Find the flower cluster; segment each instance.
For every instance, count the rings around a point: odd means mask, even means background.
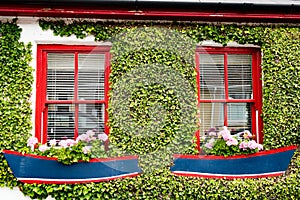
[[[213,155],[221,155],[226,156],[244,154],[248,154],[257,152],[263,149],[263,146],[255,141],[250,138],[252,138],[252,134],[247,130],[241,132],[236,135],[231,135],[230,131],[225,126],[224,129],[221,131],[217,133],[214,131],[209,132],[209,138],[207,142],[203,145],[203,149],[204,149],[206,153]]]
[[[104,154],[105,153],[104,142],[108,140],[108,136],[104,133],[99,134],[97,135],[95,130],[89,130],[84,134],[77,136],[76,140],[70,139],[61,140],[59,141],[54,139],[49,141],[49,146],[46,144],[39,144],[37,138],[33,137],[30,137],[27,142],[27,146],[31,148],[29,152],[39,155],[54,157],[58,158],[58,162],[59,161],[65,164],[71,164],[80,160],[84,161],[88,161],[92,157],[93,146],[99,153],[100,148]]]

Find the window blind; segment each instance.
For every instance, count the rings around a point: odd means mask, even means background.
[[[224,55],[217,55],[201,54],[200,57],[200,93],[201,99],[223,99],[224,97],[225,92],[224,85]]]
[[[74,138],[75,131],[75,127],[78,126],[78,134],[84,134],[87,130],[96,129],[100,132],[104,132],[104,117],[105,105],[97,103],[85,103],[84,100],[104,100],[105,64],[105,58],[104,54],[78,53],[78,63],[76,63],[75,53],[48,53],[47,72],[47,100],[55,100],[50,103],[52,104],[47,104],[48,108],[47,135],[47,140],[55,139],[59,140],[69,138]],[[75,104],[62,104],[61,100],[73,100]],[[78,99],[81,103],[76,103]],[[78,66],[77,71],[75,66]],[[73,95],[78,94],[78,97]],[[76,76],[78,79],[74,80]]]
[[[253,98],[252,89],[252,54],[227,54],[199,54],[200,88],[200,115],[201,121],[200,130],[202,137],[202,139],[207,137],[211,131],[217,132],[221,130],[224,125],[226,124],[233,134],[246,130],[252,131],[252,107],[253,103],[249,102],[230,102],[230,100],[239,99],[243,99],[247,100]],[[225,89],[225,76],[227,79],[228,87]],[[224,101],[222,102],[215,102],[216,98]],[[209,103],[207,100],[213,100]],[[226,91],[229,94],[225,95]],[[206,100],[202,103],[201,100]]]
[[[78,57],[79,62],[78,67],[78,93],[79,97],[78,97],[81,101],[82,99],[86,100],[97,100],[104,99],[104,71],[105,73],[104,65],[105,67],[104,58],[104,54],[79,54]]]
[[[64,53],[49,53],[48,56],[47,80],[47,99],[50,100],[69,100],[74,99],[74,64],[75,66],[74,59],[74,54]]]
[[[252,98],[252,66],[252,60],[251,55],[228,55],[228,93],[230,98],[237,99],[248,99]]]

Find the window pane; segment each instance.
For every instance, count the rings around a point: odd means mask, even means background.
[[[252,131],[251,126],[252,128],[251,117],[251,103],[228,103],[227,113],[228,121],[228,126],[232,133],[233,134],[247,130]]]
[[[73,139],[74,137],[74,131],[75,127],[74,120],[74,112],[75,108],[74,105],[70,104],[58,104],[56,105],[49,105],[48,108],[48,136],[47,141],[54,139],[58,140],[65,139],[70,138],[68,139]]]
[[[231,132],[231,134],[235,134],[247,130],[252,131],[252,127],[251,116],[252,116],[251,109],[252,103],[200,103],[200,117],[201,121],[200,130],[202,138],[205,138],[209,132],[213,131],[217,132],[223,128],[224,124],[224,106],[228,105],[227,106],[227,120],[228,128]]]
[[[213,130],[218,131],[224,126],[224,103],[201,103],[200,106],[200,115],[201,123],[200,128],[201,136],[204,137],[211,131]]]
[[[248,99],[252,98],[252,73],[251,68],[252,68],[251,64],[252,62],[251,55],[228,55],[228,88],[229,98],[236,99]]]
[[[104,99],[104,73],[105,69],[104,54],[79,54],[79,67],[78,72],[79,70],[78,81],[78,93],[79,97],[77,97],[81,100],[95,100]]]
[[[200,54],[200,98],[203,99],[224,99],[224,67],[224,55],[216,55]]]
[[[50,100],[69,100],[74,98],[74,54],[60,53],[49,53],[48,56],[48,60],[47,67],[48,65],[47,76],[47,99]]]
[[[105,108],[104,104],[80,104],[79,107],[78,129],[78,133],[79,135],[84,133],[88,130],[91,130],[96,129],[99,133],[104,132],[104,114]]]

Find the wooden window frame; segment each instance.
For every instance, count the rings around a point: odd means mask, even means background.
[[[48,119],[47,112],[47,104],[53,104],[51,103],[60,104],[76,104],[85,103],[89,104],[93,103],[104,104],[105,108],[104,115],[104,130],[106,134],[109,134],[109,129],[107,125],[108,119],[108,114],[107,110],[108,102],[109,80],[110,66],[110,46],[95,46],[73,45],[64,45],[46,44],[37,45],[37,58],[36,81],[36,98],[35,121],[35,135],[41,143],[47,143],[47,123]],[[104,99],[98,100],[79,100],[76,95],[78,88],[78,84],[75,83],[74,94],[74,100],[47,100],[46,94],[47,92],[47,53],[75,53],[74,80],[76,80],[78,69],[78,53],[90,53],[88,52],[97,53],[101,53],[105,55],[104,90]],[[75,139],[78,135],[78,131],[75,130],[74,135]],[[75,111],[75,121],[77,117],[78,119],[78,115]]]
[[[198,95],[198,104],[205,103],[253,103],[252,110],[252,131],[253,137],[257,142],[262,143],[263,141],[263,132],[262,109],[262,91],[261,68],[261,53],[259,48],[235,47],[197,47],[196,52],[196,71],[197,75],[196,76],[198,92],[197,97]],[[225,99],[201,99],[200,96],[200,54],[224,54],[224,75],[225,95]],[[230,99],[228,92],[228,67],[227,58],[228,54],[246,54],[252,56],[252,85],[253,95],[252,99]],[[227,110],[225,107],[224,111],[225,123],[227,120]]]

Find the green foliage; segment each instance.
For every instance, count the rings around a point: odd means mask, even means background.
[[[300,143],[300,133],[299,135],[300,117],[299,90],[297,89],[299,86],[299,50],[300,46],[299,33],[299,27],[258,25],[218,24],[185,23],[177,22],[170,23],[152,22],[147,23],[131,22],[124,22],[120,23],[114,22],[98,22],[76,21],[66,23],[63,21],[53,21],[40,20],[40,26],[45,30],[52,29],[55,35],[67,36],[73,34],[80,38],[83,34],[95,36],[95,41],[106,40],[129,30],[135,30],[141,28],[154,27],[165,28],[171,30],[175,30],[184,35],[199,43],[205,40],[211,40],[225,45],[229,42],[236,42],[240,44],[253,44],[261,47],[262,53],[263,93],[264,144],[267,149]],[[125,57],[115,64],[122,67],[112,68],[117,71],[111,75],[111,81],[114,82],[130,68],[134,62],[152,62],[150,58],[153,53],[145,52],[141,54],[138,52],[133,60],[131,56]],[[121,42],[112,53],[119,52],[122,54],[129,51],[123,51],[128,45],[134,43],[135,39],[133,36],[129,42]],[[187,77],[193,77],[187,74],[194,72],[187,70],[182,73]],[[149,54],[148,59],[137,60],[138,56],[144,57]],[[132,44],[133,48],[132,54],[138,50]],[[178,47],[175,42],[172,46]],[[180,68],[184,70],[190,68]],[[119,54],[115,54],[120,58]]]
[[[239,150],[238,146],[234,145],[229,146],[227,145],[225,140],[221,139],[217,139],[214,144],[213,148],[211,150],[205,149],[206,152],[213,155],[219,155],[228,156],[235,155],[239,154]]]
[[[30,106],[30,99],[33,81],[32,69],[28,64],[31,59],[31,44],[26,45],[21,42],[19,42],[21,30],[16,24],[15,19],[11,22],[0,22],[0,109],[0,150],[7,149],[17,150],[20,149],[26,145],[26,141],[30,134],[32,128],[31,121],[32,112]],[[7,163],[4,159],[3,155],[1,155],[0,170],[0,185],[6,185],[10,187],[15,186],[18,184],[8,169]]]
[[[252,134],[248,131],[247,130],[242,133],[238,136],[237,135],[233,136],[231,135],[229,130],[225,126],[223,130],[218,133],[212,132],[209,133],[209,137],[207,137],[202,148],[205,152],[206,153],[212,155],[224,156],[243,155],[255,153],[263,149],[263,146],[252,139]]]
[[[91,156],[90,152],[85,153],[84,154],[83,149],[88,144],[84,143],[86,142],[80,141],[75,144],[70,145],[66,147],[57,147],[53,146],[49,147],[45,150],[40,150],[40,148],[45,145],[39,144],[37,144],[37,148],[32,151],[31,151],[29,147],[26,153],[29,153],[37,155],[52,157],[57,158],[58,161],[64,164],[69,165],[73,163],[75,163],[81,160],[86,162],[90,160]]]
[[[291,143],[300,144],[300,110],[299,97],[300,93],[299,86],[300,61],[299,57],[300,41],[299,27],[295,28],[266,28],[267,37],[263,38],[265,44],[262,48],[264,55],[263,59],[264,89],[264,102],[263,106],[264,120],[264,128],[265,134],[264,139],[266,144],[273,148],[274,147],[284,146]]]
[[[89,161],[90,157],[90,155],[89,153],[85,154],[82,152],[82,148],[86,147],[84,146],[86,145],[82,142],[78,142],[76,145],[65,148],[61,148],[57,149],[51,148],[49,151],[53,150],[50,153],[54,156],[52,157],[57,157],[59,162],[61,162],[64,164],[70,164],[78,162],[80,160],[85,161]],[[46,155],[48,155],[48,152],[45,152]]]
[[[205,150],[208,154],[215,155],[229,156],[236,155],[246,154],[250,154],[258,152],[258,149],[249,149],[245,150],[245,151],[239,148],[239,144],[237,145],[230,145],[232,146],[227,145],[225,140],[218,138],[215,142],[213,147],[214,148],[210,149],[205,148]]]
[[[75,140],[70,139],[62,140],[58,141],[58,144],[56,140],[49,140],[49,146],[45,144],[38,143],[38,139],[34,137],[30,137],[27,142],[27,146],[18,151],[20,151],[23,153],[45,156],[50,157],[57,158],[57,161],[62,163],[66,165],[70,165],[77,162],[82,161],[88,162],[92,158],[104,158],[117,156],[124,155],[123,152],[118,151],[114,151],[111,147],[109,152],[105,147],[105,143],[108,143],[108,136],[103,133],[97,135],[97,132],[90,130],[86,133],[81,135]]]
[[[75,21],[69,22],[40,20],[40,26],[45,30],[52,29],[55,35],[66,36],[75,35],[79,38],[83,38],[89,35],[94,35],[97,42],[110,39],[118,45],[112,48],[113,59],[111,65],[111,73],[110,77],[111,87],[109,107],[111,134],[114,145],[123,150],[142,153],[149,158],[140,164],[144,170],[160,144],[168,148],[168,139],[176,142],[183,138],[190,139],[181,131],[188,129],[190,134],[194,130],[193,123],[187,129],[183,129],[180,125],[184,115],[176,109],[186,105],[192,105],[192,101],[183,104],[180,97],[176,94],[176,88],[162,84],[145,84],[135,88],[129,94],[126,102],[128,117],[123,119],[127,119],[137,127],[147,127],[155,121],[149,121],[149,117],[161,117],[152,106],[157,106],[165,112],[163,118],[166,127],[155,132],[147,132],[154,135],[154,147],[142,141],[138,141],[138,137],[132,132],[124,131],[112,114],[117,110],[113,106],[117,82],[131,71],[141,67],[166,66],[164,70],[171,69],[181,75],[196,95],[194,63],[190,57],[190,51],[183,53],[185,41],[194,41],[198,43],[205,40],[211,40],[225,45],[229,42],[235,41],[240,44],[254,44],[260,46],[263,54],[262,60],[263,80],[264,84],[263,94],[264,144],[267,148],[273,148],[300,143],[299,75],[300,67],[299,51],[300,47],[299,27],[282,27],[226,24],[177,23],[99,22]],[[26,196],[42,199],[49,195],[56,199],[286,199],[300,199],[299,187],[300,183],[300,154],[298,149],[293,159],[287,174],[277,178],[230,180],[177,177],[169,173],[169,166],[165,166],[153,171],[134,178],[129,178],[106,182],[85,184],[63,185],[21,184],[16,181],[8,170],[7,164],[1,155],[0,171],[1,184],[12,187],[18,185]],[[28,46],[18,42],[21,29],[14,23],[0,23],[0,54],[1,74],[0,78],[1,86],[1,108],[0,112],[1,130],[1,148],[19,150],[25,146],[31,127],[30,123],[31,113],[29,99],[32,83],[32,71],[28,64],[30,53]],[[145,27],[144,38],[151,35],[146,41],[153,40],[152,43],[146,43],[138,47],[142,43],[135,42],[137,37],[135,30]],[[164,29],[173,30],[187,37],[179,37],[183,40],[173,40],[170,35],[165,34]],[[168,38],[169,46],[154,47],[162,42],[161,38]],[[122,33],[130,31],[126,36],[122,39]],[[190,152],[194,150],[189,147],[186,151]],[[146,27],[159,27],[154,30]],[[128,84],[130,88],[136,84]],[[192,117],[194,108],[191,108]],[[164,133],[166,137],[159,135]]]
[[[197,103],[196,94],[196,87],[194,63],[195,42],[188,37],[178,33],[177,31],[165,29],[160,27],[148,27],[144,26],[125,30],[121,33],[113,36],[110,40],[113,44],[111,49],[112,57],[110,78],[111,86],[109,109],[110,141],[121,149],[136,154],[140,155],[140,165],[144,172],[171,165],[170,164],[171,155],[176,152],[184,152],[186,147],[191,144],[192,136],[196,129],[195,122],[196,107]]]

